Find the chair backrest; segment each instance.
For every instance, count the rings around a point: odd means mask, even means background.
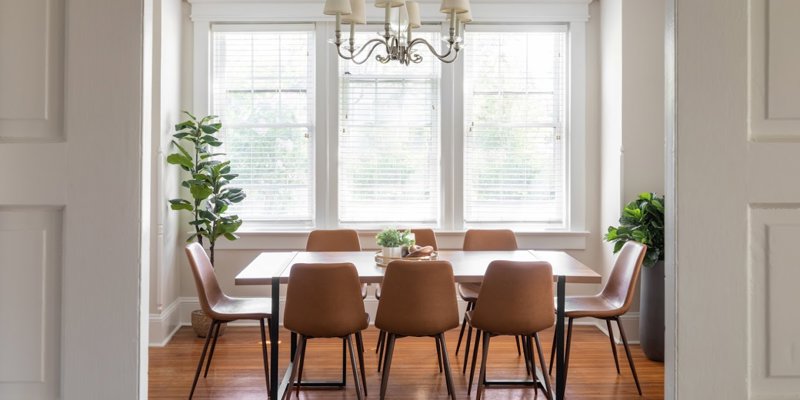
[[[415,237],[415,244],[421,246],[431,246],[435,251],[439,250],[437,241],[435,233],[433,229],[425,228],[419,228],[417,229],[408,229],[413,233]],[[399,228],[398,231],[405,231],[406,229]]]
[[[617,307],[620,313],[624,313],[628,311],[632,303],[636,286],[647,249],[647,246],[637,242],[627,241],[623,246],[617,256],[615,263],[608,280],[601,294],[612,306]]]
[[[552,268],[549,263],[541,261],[530,262],[508,261],[492,261],[485,274],[472,318],[472,325],[478,329],[496,334],[517,335],[528,335],[553,326],[555,319],[553,297],[553,279]]]
[[[361,251],[361,248],[357,232],[350,229],[339,229],[337,230],[317,230],[311,231],[307,240],[306,251],[312,252],[331,251]]]
[[[287,329],[309,337],[342,337],[367,328],[368,322],[361,294],[361,286],[355,266],[351,263],[307,264],[300,263],[292,265],[287,289],[284,319],[284,325]]]
[[[185,249],[193,275],[201,307],[204,313],[213,319],[215,314],[211,308],[225,297],[219,285],[212,265],[204,249],[200,244],[195,242],[187,245]]]
[[[496,251],[517,250],[518,248],[515,235],[513,231],[507,229],[485,230],[471,229],[466,232],[463,245],[463,250],[468,251]]]
[[[387,267],[381,287],[381,296],[378,307],[375,324],[378,328],[387,332],[404,336],[430,336],[442,333],[459,325],[459,319],[452,265],[446,261],[393,261]]]

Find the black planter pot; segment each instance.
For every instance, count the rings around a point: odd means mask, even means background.
[[[640,342],[642,350],[649,359],[655,361],[664,361],[664,336],[665,332],[664,303],[665,278],[664,261],[660,261],[651,267],[642,267],[640,305]]]

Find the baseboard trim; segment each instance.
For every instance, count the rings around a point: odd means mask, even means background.
[[[149,343],[151,347],[162,347],[168,344],[175,332],[182,326],[191,326],[191,312],[200,309],[198,297],[180,297],[159,314],[150,314],[150,338]],[[639,312],[630,312],[619,318],[624,325],[630,344],[639,344]],[[604,320],[589,318],[575,320],[574,325],[578,326],[593,326],[606,335],[608,334]],[[372,324],[377,311],[378,301],[371,293],[364,301],[365,309],[370,316],[370,323]],[[259,326],[256,321],[243,320],[229,323],[230,326]],[[466,302],[459,300],[459,315],[464,314],[466,307]],[[280,302],[281,316],[285,307],[285,298],[281,297]],[[615,341],[621,345],[620,335],[615,327]]]
[[[165,308],[161,313],[155,314],[150,314],[149,319],[149,347],[163,347],[168,343],[181,326],[179,311],[180,309],[181,299],[178,298]]]

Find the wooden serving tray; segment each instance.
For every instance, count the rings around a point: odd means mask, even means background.
[[[378,251],[375,256],[375,260],[377,265],[382,267],[386,267],[389,263],[396,260],[413,261],[425,261],[438,260],[438,254],[435,250],[431,255],[420,257],[404,257],[400,258],[392,257],[385,257],[382,255],[382,251]]]

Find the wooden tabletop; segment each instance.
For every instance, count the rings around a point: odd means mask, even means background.
[[[554,276],[564,276],[569,283],[601,283],[601,276],[565,252],[559,251],[520,250],[514,251],[477,251],[443,250],[438,252],[438,260],[448,260],[452,265],[456,282],[481,282],[490,262],[496,260],[531,261],[547,261],[552,265]],[[349,262],[356,266],[361,281],[365,283],[381,283],[386,268],[377,265],[375,261],[375,251],[363,251],[359,252],[268,252],[262,253],[234,278],[236,285],[269,285],[273,277],[280,274],[280,283],[287,283],[292,265],[298,263],[326,263]]]

